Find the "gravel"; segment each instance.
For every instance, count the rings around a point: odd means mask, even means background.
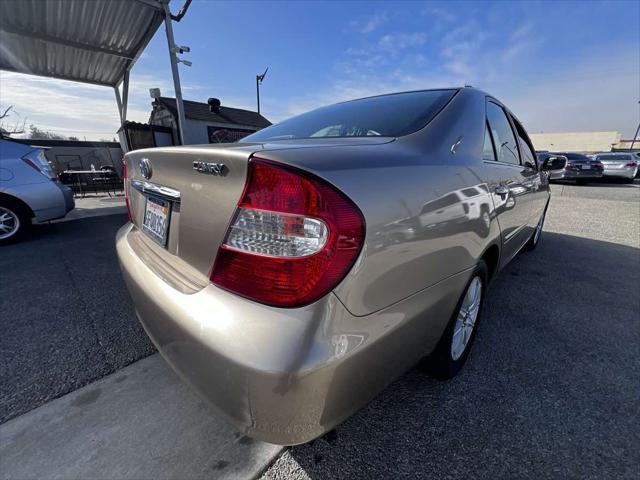
[[[501,274],[489,291],[482,324],[467,365],[455,379],[444,383],[435,381],[416,368],[400,378],[371,403],[336,429],[335,434],[288,450],[264,473],[263,479],[486,478],[637,478],[640,459],[640,190],[637,182],[631,186],[623,185],[587,187],[554,185],[552,202],[541,244],[535,252],[520,254]]]
[[[0,251],[0,376],[0,423],[33,409],[44,403],[96,380],[154,352],[154,348],[137,322],[130,299],[122,281],[115,253],[114,240],[117,229],[126,222],[126,215],[112,215],[67,222],[36,226],[32,237],[21,243],[3,247]]]

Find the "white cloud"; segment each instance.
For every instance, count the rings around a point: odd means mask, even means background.
[[[588,58],[563,67],[540,71],[534,78],[507,78],[491,87],[492,92],[506,103],[520,118],[529,132],[609,131],[616,130],[627,136],[632,136],[640,118],[637,101],[639,94],[639,75],[640,67],[637,55],[632,50],[623,50],[613,55],[608,51],[593,52]]]
[[[88,139],[109,138],[113,137],[120,124],[114,93],[111,88],[2,71],[0,75],[0,104],[5,105],[13,105],[15,110],[25,119],[27,125],[32,123],[41,128],[68,136],[73,135]],[[144,90],[149,101],[146,106],[139,100],[130,102],[128,109],[128,120],[148,121],[150,109],[150,100],[148,92],[139,81],[132,81],[130,92],[130,96],[139,95]]]
[[[439,20],[447,23],[451,23],[456,20],[456,16],[450,11],[443,8],[436,8],[438,7],[430,8],[429,7],[423,10],[422,14],[433,19]]]
[[[350,22],[350,27],[362,34],[368,34],[376,30],[389,21],[389,15],[385,12],[379,12],[374,14],[368,18],[364,20],[360,21],[355,20]]]
[[[427,35],[423,32],[417,32],[415,33],[407,33],[389,34],[382,36],[378,42],[378,48],[395,53],[408,48],[411,47],[421,46],[425,44],[427,40]]]

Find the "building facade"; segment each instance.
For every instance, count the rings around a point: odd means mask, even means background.
[[[271,125],[271,122],[257,112],[224,106],[213,107],[206,103],[184,100],[185,119],[184,134],[185,144],[199,144],[232,142],[237,141],[249,134]],[[148,124],[160,126],[169,127],[174,131],[174,138],[179,139],[176,103],[175,98],[163,97],[157,97],[152,104],[153,109]]]

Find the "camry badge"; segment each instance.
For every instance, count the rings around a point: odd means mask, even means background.
[[[139,168],[142,175],[145,179],[150,179],[153,173],[151,164],[148,158],[142,158],[139,162]]]
[[[197,161],[193,161],[193,169],[200,173],[216,175],[224,175],[226,168],[225,164],[221,163],[210,163]]]

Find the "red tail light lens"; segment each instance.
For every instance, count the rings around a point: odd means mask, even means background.
[[[630,162],[625,165],[625,167],[632,167],[630,168],[636,167],[637,163],[635,162]]]
[[[365,233],[364,218],[355,204],[337,189],[317,176],[296,168],[254,157],[250,162],[247,183],[234,218],[217,256],[211,275],[212,282],[220,287],[261,303],[279,307],[299,307],[309,304],[325,295],[341,281],[353,265],[363,245]]]
[[[132,222],[132,216],[129,199],[128,185],[128,181],[127,168],[126,160],[124,160],[123,163],[123,187],[125,195],[125,200],[127,211],[129,221]]]

